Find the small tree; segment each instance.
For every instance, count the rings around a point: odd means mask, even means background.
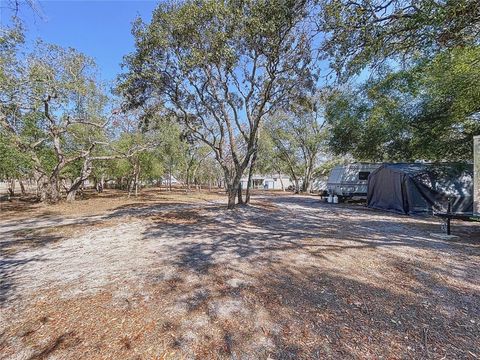
[[[295,183],[296,191],[300,191],[299,183],[302,179],[301,191],[305,192],[310,191],[312,179],[320,152],[325,148],[327,137],[327,133],[324,127],[325,123],[321,114],[320,107],[320,102],[316,98],[293,107],[289,113],[279,112],[269,119],[265,128],[268,136],[273,146],[273,156],[282,164],[282,168],[286,169]]]

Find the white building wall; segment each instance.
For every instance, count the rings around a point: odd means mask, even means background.
[[[252,176],[252,180],[255,184],[254,189],[273,190],[282,190],[282,182],[283,184],[283,189],[286,189],[293,184],[288,176],[284,175],[279,176],[271,175],[264,175],[266,176],[258,175]],[[241,184],[243,189],[247,188],[248,177],[241,178]]]

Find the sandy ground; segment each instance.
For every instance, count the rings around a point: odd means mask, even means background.
[[[162,198],[153,196],[143,200],[88,200],[73,207],[37,207],[23,213],[20,221],[7,210],[0,214],[0,359],[330,359],[364,358],[369,359],[475,359],[480,357],[480,224],[454,223],[453,230],[461,239],[448,241],[431,238],[430,233],[440,232],[439,221],[431,218],[414,218],[373,211],[358,205],[331,205],[320,202],[318,197],[285,195],[256,197],[253,205],[227,212],[218,196],[196,194]]]

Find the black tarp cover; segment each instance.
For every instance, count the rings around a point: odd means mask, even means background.
[[[403,214],[413,214],[430,213],[434,210],[439,211],[447,211],[448,199],[452,198],[452,213],[473,213],[473,166],[469,164],[435,164],[413,163],[398,163],[396,164],[384,164],[376,170],[371,173],[368,179],[367,204],[370,208],[385,210]]]

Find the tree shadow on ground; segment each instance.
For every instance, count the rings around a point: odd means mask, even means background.
[[[468,295],[439,283],[432,283],[432,287],[421,289],[413,296],[393,292],[384,287],[380,287],[328,273],[319,273],[317,268],[292,271],[285,269],[273,269],[266,274],[256,292],[256,296],[269,304],[270,312],[276,323],[281,325],[275,340],[276,348],[273,358],[319,358],[326,354],[334,354],[340,358],[418,357],[429,358],[443,357],[455,358],[468,356],[468,350],[478,354],[478,346],[475,334],[479,326],[468,322],[470,316],[474,316],[480,304],[471,291]],[[450,296],[461,305],[457,311],[444,312],[444,304],[433,296],[437,295],[439,287],[446,296]]]
[[[28,250],[49,246],[64,239],[63,235],[58,234],[56,227],[53,227],[54,231],[50,231],[51,227],[45,227],[29,230],[23,230],[3,233],[0,239],[0,306],[12,300],[18,294],[15,290],[17,278],[22,276],[21,271],[24,266],[31,262],[46,261],[43,256],[33,255],[29,255]],[[47,233],[42,233],[42,231],[47,231]]]
[[[293,203],[296,207],[294,212],[291,208],[270,211],[266,211],[259,207],[250,207],[240,208],[234,211],[224,211],[221,206],[212,206],[196,209],[195,221],[187,223],[162,221],[162,213],[144,232],[145,239],[175,238],[179,241],[167,246],[167,253],[176,258],[180,266],[195,270],[208,268],[224,255],[228,255],[234,258],[268,258],[272,261],[284,251],[299,250],[320,258],[332,252],[337,253],[349,250],[375,249],[396,247],[438,251],[460,256],[467,254],[480,254],[480,237],[476,237],[476,233],[480,234],[480,227],[469,227],[461,241],[454,242],[432,238],[429,234],[435,232],[437,224],[428,219],[414,219],[381,213],[373,213],[367,210],[353,208],[346,212],[342,209],[332,209],[319,202],[308,199],[300,204],[294,197],[277,197],[273,200],[275,204]],[[147,214],[149,208],[143,208],[142,213]],[[176,212],[181,218],[181,212]]]
[[[261,358],[290,359],[333,358],[469,358],[479,355],[478,341],[480,304],[478,293],[478,268],[479,243],[470,237],[462,243],[431,239],[428,234],[438,225],[427,219],[414,219],[349,207],[329,207],[315,199],[276,196],[267,207],[261,204],[226,212],[223,206],[160,207],[156,205],[133,209],[133,215],[146,220],[146,228],[140,241],[158,258],[158,264],[143,270],[141,283],[127,284],[135,288],[136,297],[127,295],[121,306],[107,295],[99,303],[89,299],[51,300],[51,324],[62,321],[62,330],[79,328],[78,316],[60,317],[83,305],[90,323],[82,325],[90,336],[68,349],[55,349],[55,355],[81,353],[87,349],[95,349],[101,354],[126,358],[156,346],[159,354],[171,354],[179,358]],[[372,258],[379,257],[380,269],[373,269],[358,260],[367,253]],[[447,269],[435,262],[435,256],[447,257],[451,263]],[[132,209],[119,209],[110,216],[132,215]],[[112,326],[111,319],[125,320],[127,326]],[[108,326],[96,321],[107,318],[110,332],[98,331]],[[119,338],[131,338],[127,350]],[[53,325],[48,325],[51,332],[59,331]],[[146,334],[146,323],[152,324]],[[97,344],[113,344],[102,348]]]
[[[23,197],[18,196],[8,199],[0,199],[0,216],[4,218],[9,217],[15,216],[15,214],[22,213],[31,213],[37,210],[39,202],[37,198],[32,196],[28,197]]]
[[[11,258],[2,256],[0,259],[0,306],[12,300],[16,293],[15,290],[16,277],[19,276],[20,271],[22,267],[30,262],[35,261],[45,261],[39,257],[15,257]]]
[[[432,279],[428,287],[420,287],[414,292],[398,292],[388,286],[380,286],[323,270],[315,266],[286,266],[280,263],[270,265],[247,274],[235,265],[216,265],[199,273],[178,267],[175,279],[156,279],[140,289],[143,296],[129,297],[129,307],[121,307],[106,295],[99,303],[88,297],[81,299],[48,299],[41,304],[50,312],[42,314],[50,319],[42,328],[42,334],[31,333],[27,336],[29,344],[35,344],[34,358],[45,355],[69,358],[77,354],[89,354],[102,357],[128,358],[155,348],[156,355],[167,354],[175,358],[205,358],[230,359],[234,358],[283,359],[430,358],[468,358],[478,353],[478,324],[469,320],[478,318],[479,300],[474,291],[463,291]],[[9,338],[1,339],[8,347],[10,339],[21,335],[10,331],[23,331],[26,327],[7,328]],[[78,316],[68,310],[73,307],[82,309],[82,323],[78,324]],[[27,326],[40,326],[42,316]],[[450,310],[446,298],[457,304]],[[95,320],[109,322],[108,331],[103,322],[98,324]],[[244,282],[231,282],[243,276]],[[444,294],[438,297],[438,288]],[[430,269],[422,268],[428,274]],[[52,340],[45,343],[45,338]]]
[[[467,358],[479,352],[476,333],[479,329],[478,323],[468,321],[477,316],[480,302],[474,291],[462,291],[431,279],[429,286],[416,288],[414,292],[397,292],[386,286],[379,286],[321,270],[314,266],[288,268],[283,264],[272,264],[249,276],[246,283],[234,284],[230,280],[238,277],[240,270],[235,266],[215,265],[207,270],[202,269],[196,281],[177,281],[175,287],[170,287],[169,281],[160,281],[156,289],[171,308],[182,308],[183,312],[166,311],[161,317],[171,325],[157,337],[162,338],[166,335],[172,340],[167,342],[168,348],[178,351],[177,356],[212,358],[244,358],[304,359],[403,358]],[[179,267],[177,275],[180,279],[186,277],[193,270]]]
[[[115,218],[127,216],[143,217],[148,216],[152,216],[159,212],[180,210],[194,207],[196,206],[188,203],[178,202],[159,203],[151,205],[140,202],[135,203],[122,205],[115,208],[113,212],[105,216],[107,218]],[[202,207],[205,205],[197,205],[197,207]]]
[[[344,358],[409,357],[435,358],[445,356],[449,358],[467,357],[479,352],[474,334],[478,329],[478,322],[469,322],[469,318],[478,318],[480,303],[474,289],[479,280],[475,259],[480,253],[480,246],[477,227],[469,226],[460,242],[453,242],[430,238],[429,234],[437,229],[438,224],[430,218],[412,218],[371,211],[360,207],[330,207],[311,198],[300,201],[293,197],[276,197],[270,201],[279,208],[257,206],[241,207],[233,211],[224,211],[223,207],[211,206],[196,210],[196,221],[183,224],[179,222],[171,223],[161,215],[144,232],[144,240],[179,239],[173,243],[165,241],[162,253],[169,255],[165,262],[174,264],[179,273],[195,274],[199,280],[195,290],[181,282],[172,289],[186,304],[202,290],[200,309],[208,314],[209,306],[226,293],[214,288],[219,284],[225,287],[226,279],[219,274],[240,273],[246,262],[250,268],[248,275],[241,275],[254,285],[236,288],[239,297],[260,304],[270,315],[274,329],[269,338],[274,344],[273,358]],[[347,254],[353,261],[365,251],[380,250],[382,269],[376,281],[362,280],[356,273],[349,277],[331,272],[338,264],[323,265],[332,261],[332,256]],[[258,330],[253,325],[241,336],[229,337],[230,348],[245,348],[241,339]],[[427,260],[436,256],[447,256],[455,259],[447,267]],[[426,258],[418,261],[408,255],[409,249]],[[385,286],[378,286],[379,279],[385,280]],[[259,273],[252,275],[252,269],[259,269]],[[249,323],[245,317],[239,316],[244,322]]]
[[[55,339],[49,343],[43,348],[39,351],[31,355],[27,360],[36,360],[45,359],[49,358],[52,354],[60,348],[66,348],[73,347],[82,341],[80,338],[77,338],[74,331],[69,331],[59,336]]]

